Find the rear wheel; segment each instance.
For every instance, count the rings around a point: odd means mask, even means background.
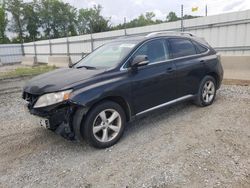
[[[195,104],[197,104],[199,106],[207,106],[212,104],[215,98],[216,94],[216,84],[215,79],[211,76],[205,76],[201,82],[197,96],[195,100]]]
[[[105,101],[97,105],[88,113],[83,125],[82,130],[82,134],[87,142],[93,146],[99,148],[104,148],[109,147],[115,144],[121,137],[124,131],[125,122],[125,114],[122,108],[118,104],[111,101]]]

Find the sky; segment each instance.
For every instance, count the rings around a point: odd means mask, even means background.
[[[78,8],[82,8],[91,7],[96,4],[100,4],[103,8],[102,15],[108,18],[111,17],[111,24],[115,25],[123,22],[125,16],[128,21],[133,19],[137,17],[141,14],[147,12],[155,12],[156,18],[161,19],[165,19],[167,14],[171,11],[175,11],[179,17],[181,13],[180,7],[182,3],[184,6],[184,14],[199,15],[205,15],[205,6],[207,3],[208,11],[208,15],[212,15],[224,13],[228,12],[239,11],[250,9],[250,0],[173,0],[114,0],[62,0]],[[193,12],[191,11],[192,7],[198,7],[198,12]]]

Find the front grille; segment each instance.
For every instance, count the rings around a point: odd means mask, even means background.
[[[39,95],[35,95],[25,92],[23,92],[23,99],[27,101],[28,103],[28,107],[29,109],[34,106],[35,103],[38,99]]]

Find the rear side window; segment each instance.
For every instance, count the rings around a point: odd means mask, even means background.
[[[208,49],[204,47],[198,43],[194,41],[193,42],[193,43],[195,46],[197,50],[197,53],[205,53]]]
[[[196,50],[195,47],[190,40],[186,39],[169,39],[170,44],[171,48],[171,51],[173,58],[183,57],[187,56],[194,55],[196,54]]]

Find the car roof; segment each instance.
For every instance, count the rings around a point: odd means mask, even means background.
[[[141,34],[135,35],[131,34],[133,35],[128,35],[116,38],[116,39],[125,40],[144,40],[149,38],[153,38],[162,36],[167,37],[174,37],[172,36],[180,37],[184,37],[182,36],[189,37],[193,37],[195,36],[191,33],[183,32],[151,32],[153,33],[143,34],[145,35]]]
[[[149,39],[152,39],[160,37],[165,37],[170,38],[174,37],[183,38],[189,38],[195,40],[195,41],[200,43],[208,47],[209,47],[209,44],[202,38],[197,37],[191,33],[185,32],[179,32],[165,31],[162,31],[158,32],[154,32],[144,35],[130,35],[119,37],[112,41],[135,41],[139,43],[145,41]]]

